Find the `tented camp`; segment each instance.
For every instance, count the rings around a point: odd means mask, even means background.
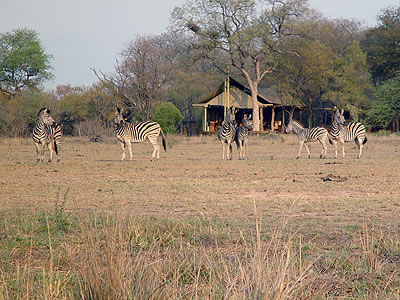
[[[244,114],[251,114],[253,109],[250,89],[232,78],[227,76],[227,79],[208,95],[202,98],[193,105],[204,109],[202,126],[203,132],[215,132],[221,126],[224,119],[226,107],[235,107],[239,109],[236,115],[236,121],[239,123],[242,119]],[[253,131],[263,131],[267,132],[271,131],[280,130],[284,121],[283,106],[278,94],[271,89],[260,89],[257,98],[260,114],[260,120],[261,128],[257,129],[253,128]]]

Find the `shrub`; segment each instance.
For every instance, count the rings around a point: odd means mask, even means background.
[[[169,102],[165,102],[156,107],[155,110],[153,121],[158,122],[165,133],[171,134],[175,134],[177,133],[177,129],[179,124],[183,118],[182,115],[178,109],[173,104]]]

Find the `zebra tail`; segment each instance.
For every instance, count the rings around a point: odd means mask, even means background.
[[[166,143],[165,136],[162,129],[160,128],[162,136],[162,144],[165,152],[167,152]]]
[[[367,143],[367,137],[365,135],[365,138],[363,142],[363,145]]]

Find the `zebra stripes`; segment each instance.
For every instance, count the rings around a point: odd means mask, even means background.
[[[354,141],[358,148],[359,152],[357,158],[360,158],[362,154],[362,150],[363,146],[367,141],[365,126],[359,122],[350,122],[346,125],[344,125],[345,122],[343,114],[344,110],[336,110],[331,128],[329,134],[330,139],[329,140],[331,144],[334,144],[335,150],[335,159],[338,155],[337,148],[337,142],[341,143],[342,149],[342,157],[345,157],[344,143]]]
[[[237,145],[237,148],[239,152],[239,160],[244,160],[245,158],[248,159],[248,154],[247,150],[248,140],[249,130],[251,126],[251,120],[250,122],[251,115],[248,116],[245,114],[242,121],[241,125],[237,129],[236,127],[235,141]]]
[[[50,115],[50,108],[44,107],[39,111],[37,119],[37,123],[32,133],[32,137],[36,148],[37,158],[37,162],[43,162],[44,156],[44,146],[46,145],[49,151],[49,158],[48,162],[51,162],[53,157],[53,152],[55,152],[57,158],[57,162],[61,161],[60,160],[59,151],[61,144],[60,140],[63,134],[63,129],[62,125],[58,125]]]
[[[122,113],[124,110],[117,107],[116,106],[114,114],[114,127],[117,137],[121,144],[122,150],[122,156],[121,161],[125,160],[125,150],[126,146],[128,147],[131,161],[133,158],[131,143],[137,143],[142,142],[148,139],[153,146],[153,151],[151,160],[154,160],[155,158],[159,159],[160,148],[157,141],[158,137],[161,131],[162,137],[162,142],[164,150],[166,151],[166,143],[164,134],[159,124],[155,122],[150,121],[135,123],[130,123],[125,120]]]
[[[227,159],[230,160],[232,159],[232,147],[231,143],[234,141],[236,132],[235,119],[236,108],[228,108],[224,121],[221,128],[218,129],[218,139],[221,141],[222,145],[222,158],[224,161],[225,157],[225,144],[227,144]]]
[[[328,131],[322,127],[316,127],[309,129],[304,127],[297,121],[292,119],[292,114],[289,117],[289,122],[285,129],[286,134],[287,133],[291,132],[295,133],[299,141],[299,149],[297,157],[297,160],[300,156],[303,145],[304,145],[308,153],[308,158],[311,158],[309,149],[307,143],[312,142],[319,141],[323,148],[319,158],[326,158],[327,150],[326,139],[328,135]]]

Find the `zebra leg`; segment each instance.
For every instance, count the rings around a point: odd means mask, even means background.
[[[308,145],[306,144],[308,143],[304,143],[304,147],[306,148],[308,155],[309,160],[311,157]]]
[[[362,150],[363,145],[362,142],[358,136],[355,140],[355,142],[358,148],[359,152],[357,157],[358,159],[361,158]]]
[[[243,141],[239,141],[239,160],[242,160],[243,158]]]
[[[154,161],[157,156],[157,159],[159,159],[159,147],[157,143],[152,143],[153,147],[153,151],[151,161]]]
[[[232,150],[231,142],[228,142],[227,145],[227,160],[231,160],[232,158],[230,154]]]
[[[127,143],[128,148],[130,156],[130,161],[132,161],[133,160],[132,147],[130,139]]]
[[[319,140],[322,146],[322,152],[320,154],[320,158],[322,159],[326,158],[327,150],[327,146],[325,140],[326,139],[323,139]]]
[[[301,152],[304,142],[305,141],[300,141],[299,144],[299,149],[298,154],[296,158],[297,159],[299,159]]]
[[[340,141],[342,148],[342,158],[346,157],[345,156],[344,143],[344,142],[345,141],[341,140]]]
[[[248,154],[247,146],[248,144],[248,140],[246,139],[243,141],[244,145],[244,155],[243,159],[247,159],[247,160],[249,159]]]
[[[49,158],[48,162],[51,162],[53,157],[53,150],[54,152],[53,147],[53,143],[51,142],[52,143],[48,143],[47,145],[49,152]]]
[[[222,145],[222,160],[226,159],[225,158],[225,143],[222,139],[221,141]]]
[[[334,146],[335,151],[335,155],[334,157],[336,160],[338,156],[337,147],[337,141],[332,139],[332,142]]]
[[[35,143],[35,145],[37,156],[37,162],[42,162],[43,160],[43,158],[41,156],[41,148],[42,144],[40,143]]]
[[[122,152],[122,156],[121,161],[124,161],[125,159],[125,142],[121,142]]]

